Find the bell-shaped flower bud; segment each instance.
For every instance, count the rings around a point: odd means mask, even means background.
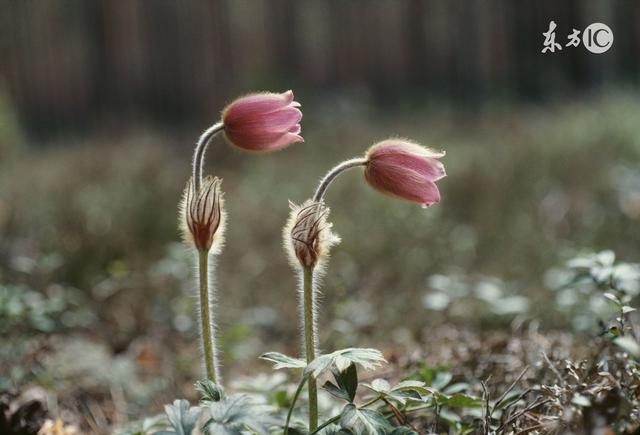
[[[280,94],[274,93],[257,93],[238,98],[226,107],[222,113],[222,120],[224,127],[224,132],[229,142],[243,149],[255,151],[270,151],[283,148],[293,143],[303,141],[300,124],[302,113],[299,108],[300,104],[294,100],[294,93],[290,90]]]
[[[195,190],[193,180],[189,180],[183,194],[182,200],[180,204],[179,222],[184,241],[194,246],[198,251],[205,252],[212,250],[216,252],[223,245],[226,215],[224,209],[224,201],[220,186],[222,181],[216,177],[208,176],[203,179],[199,191]]]
[[[330,210],[321,202],[314,202],[309,200],[300,206],[290,203],[291,211],[289,219],[283,233],[285,247],[291,263],[294,267],[299,264],[305,267],[322,266],[329,256],[330,248],[340,242],[340,238],[331,231],[332,225],[328,220]]]
[[[384,193],[418,203],[425,207],[429,206],[440,201],[440,194],[435,182],[446,176],[444,165],[438,159],[444,156],[446,152],[436,151],[403,139],[389,139],[373,145],[366,153],[365,178],[372,187]]]

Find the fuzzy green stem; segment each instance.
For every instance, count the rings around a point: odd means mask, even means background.
[[[195,191],[198,192],[201,184],[205,152],[212,138],[224,129],[224,125],[222,122],[218,122],[204,131],[198,140],[194,153],[193,160],[193,171],[192,175],[195,186]]]
[[[362,166],[366,165],[368,160],[365,158],[355,158],[342,162],[330,170],[321,181],[313,197],[313,202],[319,202],[322,200],[327,189],[331,183],[339,174],[348,169],[355,167]]]
[[[308,364],[314,360],[317,341],[314,316],[314,309],[313,268],[312,266],[303,267],[303,298],[305,349],[306,360]],[[308,385],[309,397],[309,431],[314,431],[318,427],[317,385],[315,378],[309,375]]]
[[[218,381],[213,327],[211,301],[210,296],[208,268],[209,264],[209,251],[198,251],[199,261],[199,267],[200,305],[201,334],[206,372],[207,378],[217,384],[217,379]]]

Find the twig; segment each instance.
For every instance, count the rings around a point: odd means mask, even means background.
[[[566,382],[564,379],[562,375],[551,361],[545,352],[542,349],[541,353],[546,362],[554,373],[558,378],[564,387],[565,384],[566,386]]]
[[[492,409],[490,414],[490,418],[491,418],[495,409],[517,385],[525,375],[529,368],[530,367],[526,366],[514,381],[503,393],[497,400],[495,403],[494,407]]]
[[[500,430],[524,414],[530,411],[551,401],[551,398],[547,398],[540,401],[536,400],[531,404],[520,411],[516,412],[512,416],[499,426],[496,432],[500,433]]]
[[[482,398],[484,402],[485,406],[483,424],[483,434],[488,435],[490,432],[490,425],[491,415],[493,411],[490,409],[489,400],[489,396],[486,384],[489,380],[491,376],[489,376],[486,381],[481,381],[481,385],[483,390],[483,394]]]

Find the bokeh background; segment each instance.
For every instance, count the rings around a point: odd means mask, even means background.
[[[108,427],[145,412],[157,412],[174,397],[187,394],[199,371],[191,255],[178,239],[176,206],[189,173],[192,148],[200,132],[217,120],[220,110],[236,96],[253,91],[293,89],[303,108],[303,142],[279,153],[260,155],[239,152],[217,138],[208,154],[206,172],[223,177],[229,215],[227,245],[218,262],[218,314],[226,378],[269,370],[256,356],[269,349],[296,354],[298,341],[295,281],[281,245],[281,231],[288,214],[288,201],[303,202],[332,164],[359,155],[374,141],[397,135],[446,151],[447,178],[441,181],[442,203],[427,210],[374,193],[356,170],[343,175],[331,188],[327,198],[342,244],[335,248],[325,282],[320,320],[322,348],[372,345],[383,349],[419,347],[423,336],[441,323],[497,331],[534,318],[544,329],[592,328],[593,315],[580,315],[583,298],[554,291],[563,262],[578,253],[611,249],[623,260],[638,261],[640,229],[640,63],[640,4],[629,1],[297,1],[31,1],[3,1],[0,29],[0,389],[34,386],[56,391],[57,406],[87,415],[96,427]],[[595,22],[607,23],[616,36],[607,53],[595,56],[582,46],[542,55],[543,35],[552,19],[557,23],[557,41],[564,45],[568,34]]]

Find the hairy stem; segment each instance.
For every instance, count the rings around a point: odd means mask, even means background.
[[[194,153],[192,167],[193,165],[193,172],[192,174],[195,186],[195,191],[198,192],[201,185],[205,152],[212,138],[224,129],[224,125],[222,122],[218,122],[203,132],[198,140]]]
[[[308,364],[314,360],[316,351],[317,337],[314,316],[314,302],[313,275],[313,267],[308,266],[303,268],[303,305],[305,349],[306,360]],[[309,376],[308,384],[309,398],[309,431],[313,431],[317,429],[318,421],[317,390],[317,384],[314,376]]]
[[[217,365],[216,356],[212,315],[211,298],[209,284],[209,251],[199,251],[199,267],[198,271],[199,275],[200,299],[200,333],[202,340],[205,365],[207,378],[215,383],[218,381]]]
[[[366,164],[368,160],[365,158],[355,158],[343,162],[339,164],[329,171],[321,181],[314,195],[313,200],[314,202],[318,202],[322,200],[326,191],[328,187],[335,178],[342,172],[348,169],[355,167],[367,165]]]

